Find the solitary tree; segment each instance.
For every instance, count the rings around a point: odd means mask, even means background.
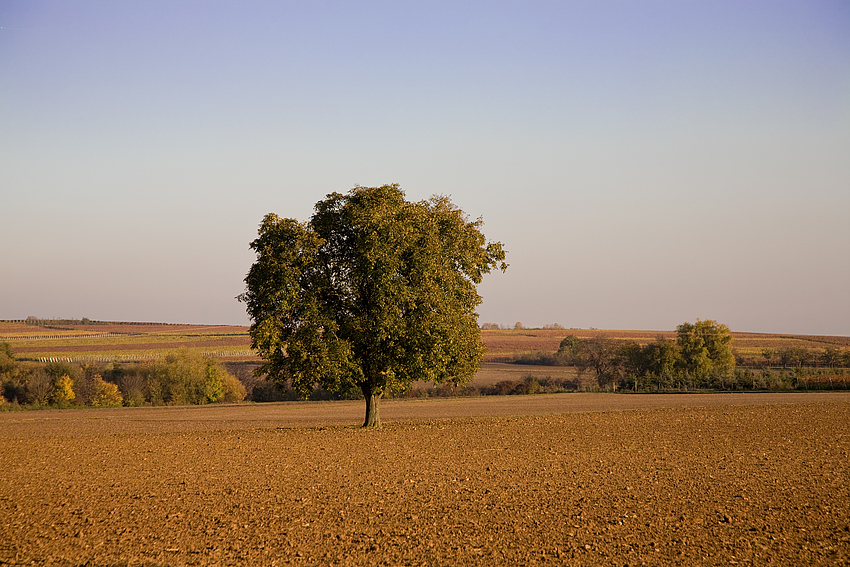
[[[259,227],[259,237],[250,244],[258,257],[245,278],[246,291],[239,296],[252,320],[252,345],[265,361],[259,371],[280,382],[289,380],[293,388],[307,395],[317,383],[331,392],[360,388],[366,400],[365,428],[380,426],[379,401],[384,392],[403,389],[413,381],[465,383],[475,374],[484,352],[474,308],[482,302],[475,287],[492,268],[507,269],[502,243],[487,243],[480,230],[482,220],[472,221],[446,197],[438,196],[419,202],[408,202],[397,184],[376,187],[356,187],[347,194],[332,193],[316,204],[313,217],[305,223],[267,213]]]

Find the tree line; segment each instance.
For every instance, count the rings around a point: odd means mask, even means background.
[[[794,346],[786,349],[766,349],[762,351],[763,363],[745,368],[737,367],[742,358],[736,356],[732,348],[732,335],[728,327],[713,320],[698,321],[694,324],[686,322],[678,326],[676,339],[660,337],[644,346],[632,340],[621,340],[603,335],[587,338],[569,335],[562,340],[558,351],[552,354],[519,356],[516,363],[576,366],[580,374],[591,374],[600,389],[612,390],[625,389],[635,390],[698,389],[773,389],[818,386],[821,381],[802,379],[807,375],[801,368],[807,364],[818,363],[829,368],[840,368],[850,366],[850,351],[829,347],[821,352]],[[772,362],[781,363],[784,369],[793,369],[795,372],[783,372],[769,367]],[[835,388],[836,383],[829,379],[829,384]]]
[[[826,347],[822,349],[795,346],[779,348],[765,348],[761,350],[760,357],[748,357],[735,354],[738,365],[754,367],[763,367],[780,366],[784,368],[850,368],[850,349],[843,349],[836,347]]]
[[[38,407],[106,407],[160,405],[186,405],[243,401],[246,394],[245,386],[217,362],[192,352],[185,347],[171,352],[161,359],[148,363],[126,367],[118,363],[108,366],[55,362],[44,364],[25,363],[17,360],[10,345],[4,342],[0,346],[0,406],[8,404]]]

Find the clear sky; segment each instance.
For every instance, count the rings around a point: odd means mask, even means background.
[[[483,217],[486,237],[505,243],[510,270],[489,275],[481,286],[480,323],[665,330],[698,318],[718,320],[739,331],[850,335],[850,3],[843,1],[594,1],[559,2],[155,1],[0,1],[0,318],[53,317],[194,323],[247,324],[244,306],[234,299],[254,258],[248,247],[265,212],[307,221],[314,203],[330,192],[397,182],[413,200],[445,193],[473,218]]]

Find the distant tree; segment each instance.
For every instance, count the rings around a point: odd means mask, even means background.
[[[64,375],[75,388],[82,377],[82,374],[79,366],[66,362],[52,362],[33,370],[28,381],[28,388],[33,387],[29,384],[38,383],[41,391],[46,393],[47,399],[35,403],[46,403],[52,401],[58,403],[53,398],[56,386],[62,379]],[[60,400],[63,407],[74,403],[79,403],[79,397],[78,392],[74,388],[71,392],[72,396],[66,399]]]
[[[5,403],[6,400],[11,401],[17,399],[22,385],[17,376],[17,372],[18,364],[11,346],[6,342],[0,342],[0,399],[0,403]]]
[[[649,373],[660,376],[663,375],[669,375],[673,373],[677,362],[680,357],[678,347],[676,342],[664,337],[658,337],[655,342],[646,345],[645,350],[645,358],[646,368]]]
[[[114,407],[123,405],[123,398],[117,385],[103,380],[99,374],[95,374],[92,380],[94,388],[94,393],[89,402],[91,406],[98,407]]]
[[[813,354],[811,350],[807,348],[803,347],[795,347],[795,356],[797,363],[798,367],[808,366],[810,362],[813,358]]]
[[[794,351],[791,347],[786,347],[778,350],[778,357],[780,362],[784,368],[794,365],[795,360],[794,355]]]
[[[500,325],[496,323],[492,323],[488,322],[483,324],[482,323],[481,329],[484,330],[498,330],[500,329]]]
[[[237,379],[228,373],[216,362],[191,351],[187,348],[183,347],[166,355],[163,359],[154,362],[147,367],[148,389],[152,404],[189,405],[228,401],[241,401],[245,395],[245,389]]]
[[[67,407],[71,405],[76,397],[73,388],[73,380],[67,375],[63,375],[56,379],[55,386],[53,393],[52,400],[54,404],[60,407]]]
[[[43,369],[39,368],[30,374],[27,380],[26,385],[28,396],[28,402],[39,405],[45,405],[49,403],[54,391],[54,387],[52,379]]]
[[[840,365],[842,360],[842,355],[841,350],[835,347],[826,347],[822,353],[820,358],[821,362],[824,366],[832,368]]]
[[[78,375],[73,377],[75,397],[75,404],[82,405],[91,406],[98,395],[98,384],[102,381],[100,368],[93,364],[85,363],[78,366]],[[55,375],[59,371],[53,371]]]
[[[600,387],[611,385],[614,390],[624,368],[622,353],[620,349],[621,343],[605,335],[600,335],[589,338],[583,340],[571,335],[562,339],[558,354],[569,364],[575,365],[580,373],[592,370]]]
[[[732,338],[731,332],[727,326],[711,320],[699,321],[694,324],[686,322],[677,327],[677,342],[680,354],[680,365],[683,371],[694,377],[697,381],[701,381],[712,376],[730,376],[736,363],[731,346]]]
[[[638,389],[641,378],[647,375],[647,365],[645,349],[639,344],[631,339],[623,342],[617,347],[620,358],[620,364],[625,378],[631,381],[632,386],[634,390]]]
[[[575,364],[575,360],[578,355],[578,349],[581,341],[576,335],[567,335],[560,343],[557,355],[565,360],[569,364]]]
[[[103,376],[106,381],[117,384],[121,393],[124,405],[131,407],[137,407],[145,404],[149,391],[144,370],[138,367],[124,368],[119,362],[114,362],[111,367],[103,370]]]
[[[514,329],[518,330],[522,330],[526,328],[525,327],[521,322],[516,322],[514,326]]]
[[[764,357],[766,366],[769,366],[771,362],[776,356],[776,350],[769,348],[763,348],[762,351],[762,356]]]
[[[804,347],[797,346],[793,347],[786,347],[779,350],[779,359],[782,364],[786,368],[790,366],[800,368],[806,365],[812,357],[811,351]]]
[[[659,388],[668,386],[673,378],[677,375],[676,371],[676,367],[680,360],[679,347],[675,341],[662,337],[658,337],[655,341],[646,345],[643,349],[643,356],[646,375],[651,377],[652,382],[656,384]]]
[[[268,213],[259,228],[259,236],[250,246],[258,255],[246,278],[246,292],[241,295],[251,319],[252,345],[265,361],[260,371],[308,396],[316,383],[334,393],[359,388],[366,400],[365,427],[380,426],[379,401],[385,391],[402,390],[416,380],[460,384],[469,380],[478,368],[484,351],[474,310],[481,300],[475,287],[493,267],[506,268],[502,243],[485,243],[481,220],[471,221],[444,196],[418,202],[408,202],[398,184],[379,187],[356,187],[347,194],[333,193],[315,205],[315,213],[307,224]]]
[[[10,344],[6,342],[0,342],[0,378],[4,375],[12,373],[16,369],[17,365],[16,357]]]

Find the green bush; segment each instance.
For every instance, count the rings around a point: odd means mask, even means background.
[[[193,352],[184,347],[169,354],[163,359],[150,364],[146,370],[150,400],[152,404],[185,405],[214,403],[219,402],[235,402],[243,400],[245,396],[245,389],[243,385],[216,362]]]

